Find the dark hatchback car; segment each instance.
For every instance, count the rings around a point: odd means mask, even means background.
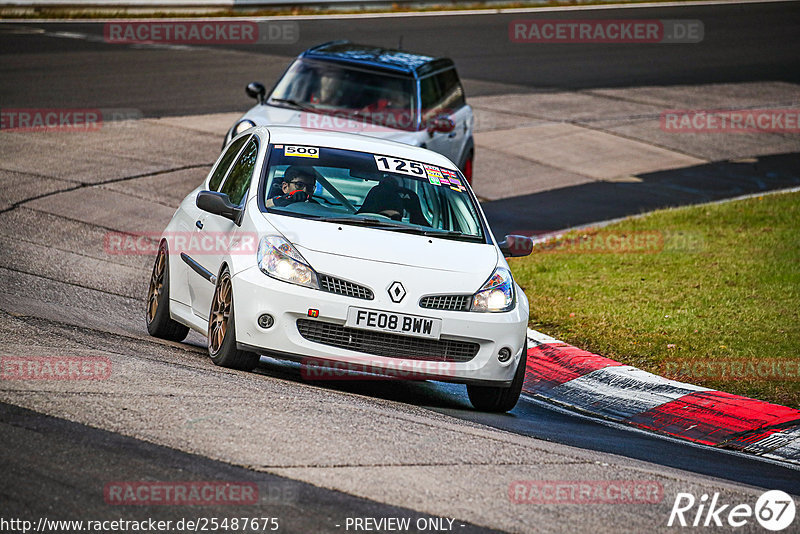
[[[462,85],[452,60],[398,50],[355,44],[348,41],[334,41],[311,48],[302,53],[289,67],[267,97],[265,86],[255,81],[247,86],[247,93],[259,102],[240,118],[226,134],[225,145],[235,135],[253,126],[279,125],[352,132],[427,148],[446,156],[460,168],[468,180],[472,179],[474,153],[472,109],[466,102]]]

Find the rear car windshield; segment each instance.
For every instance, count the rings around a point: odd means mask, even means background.
[[[333,222],[454,239],[485,242],[485,232],[473,198],[466,189],[464,176],[456,170],[388,155],[322,147],[274,144],[270,146],[269,164],[262,180],[262,207],[268,212]],[[310,201],[286,203],[277,198],[302,188],[302,182],[311,193]]]
[[[297,59],[272,92],[268,103],[274,105],[303,108],[314,112],[360,118],[369,123],[406,130],[415,130],[417,126],[415,84],[412,78],[354,68],[339,64]]]

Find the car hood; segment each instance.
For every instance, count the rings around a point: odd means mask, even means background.
[[[414,267],[429,270],[476,275],[485,280],[498,264],[499,256],[496,247],[491,244],[461,241],[416,235],[387,230],[324,222],[287,216],[275,216],[265,214],[272,225],[286,237],[314,267],[316,257],[323,261],[322,255],[330,255],[400,266]]]
[[[311,131],[320,129],[324,130],[353,133],[414,145],[418,145],[417,139],[419,132],[413,132],[376,125],[363,121],[323,114],[305,112],[297,110],[267,105],[258,105],[247,112],[241,119],[249,119],[259,126],[268,126],[275,125],[307,128]]]

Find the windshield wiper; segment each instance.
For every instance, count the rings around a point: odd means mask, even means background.
[[[400,224],[393,222],[375,218],[365,217],[320,217],[316,220],[327,222],[370,226],[377,226],[391,228],[416,230],[416,229]]]
[[[313,107],[308,106],[296,100],[292,99],[274,98],[270,98],[269,101],[271,102],[275,102],[284,104],[288,104],[293,107],[300,110],[309,111],[316,111]]]
[[[435,230],[431,231],[424,231],[423,235],[427,236],[436,237],[449,237],[462,238],[474,240],[483,240],[482,236],[478,236],[473,234],[466,234],[462,232],[458,231],[442,230]]]
[[[482,237],[457,231],[439,230],[427,230],[423,228],[414,227],[399,223],[368,217],[351,218],[345,217],[321,217],[315,220],[327,222],[377,227],[432,237],[465,239],[483,241]]]

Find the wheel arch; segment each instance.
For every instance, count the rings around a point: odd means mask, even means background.
[[[474,155],[474,139],[471,134],[465,143],[463,148],[460,154],[458,162],[459,169],[463,171],[463,167],[468,155],[469,155],[471,151]]]

